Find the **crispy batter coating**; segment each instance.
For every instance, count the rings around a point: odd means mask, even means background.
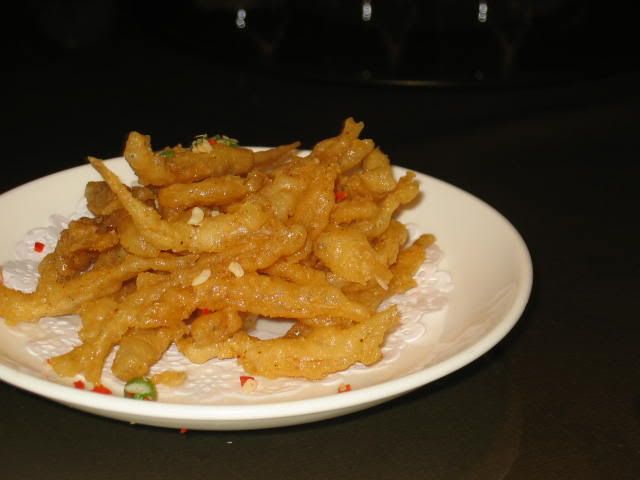
[[[375,251],[367,239],[364,233],[354,228],[341,228],[323,232],[315,242],[314,253],[333,273],[348,281],[364,284],[373,279],[386,289],[392,275],[385,262],[380,261]]]
[[[43,281],[64,281],[72,278],[87,268],[96,260],[100,253],[110,249],[118,244],[118,238],[117,233],[95,219],[81,218],[69,223],[68,228],[63,231],[53,253],[46,256],[39,266],[39,272]]]
[[[396,186],[379,204],[380,209],[377,215],[371,219],[355,223],[355,227],[365,233],[369,239],[375,238],[383,233],[388,227],[391,221],[393,215],[400,206],[407,204],[415,200],[419,193],[419,184],[413,172],[409,172],[398,181]]]
[[[342,328],[333,326],[311,329],[308,334],[295,338],[282,338],[263,341],[252,339],[248,346],[240,353],[239,359],[242,366],[250,373],[270,378],[283,377],[301,377],[309,379],[321,379],[332,373],[344,370],[358,362],[369,366],[381,358],[381,349],[385,336],[399,321],[399,315],[396,307],[375,314],[363,322],[347,328]]]
[[[122,208],[122,206],[115,195],[105,181],[92,181],[87,183],[85,190],[85,196],[88,208],[95,216],[104,216],[109,215]],[[152,191],[144,187],[136,186],[130,189],[133,196],[139,200],[145,202],[153,201],[155,197]]]
[[[156,258],[151,259],[128,256],[118,265],[92,269],[66,282],[40,282],[36,291],[32,293],[26,293],[9,289],[5,285],[0,285],[0,314],[11,326],[21,322],[34,322],[45,316],[57,316],[76,313],[79,307],[89,301],[117,292],[126,280],[133,278],[139,273],[150,270],[171,270],[187,265],[193,261],[193,256],[175,257],[162,255]]]
[[[225,214],[204,218],[199,225],[178,221],[170,222],[162,219],[157,211],[134,198],[129,191],[111,171],[101,161],[91,158],[91,163],[102,175],[119,199],[131,217],[136,227],[149,243],[160,250],[170,250],[176,252],[219,252],[248,233],[256,231],[267,221],[268,217],[266,213],[258,204],[249,202],[245,203],[234,213]]]
[[[154,375],[151,378],[152,382],[157,385],[165,385],[173,387],[179,386],[185,382],[187,378],[187,373],[184,371],[167,370]]]
[[[223,309],[212,313],[206,313],[199,316],[194,320],[190,327],[190,334],[194,341],[198,345],[205,345],[220,342],[225,340],[238,331],[243,328],[244,323],[243,320],[237,311],[233,309]]]
[[[330,285],[300,285],[275,277],[253,273],[247,273],[241,277],[229,276],[225,278],[214,278],[195,287],[198,292],[198,305],[210,309],[233,308],[239,311],[250,312],[263,316],[274,318],[309,318],[319,316],[339,316],[358,322],[366,320],[369,315],[368,310],[361,305],[351,301],[337,288]]]
[[[237,357],[244,368],[249,373],[270,378],[285,377],[300,377],[313,380],[321,379],[332,373],[344,370],[358,362],[369,366],[381,358],[381,347],[384,341],[385,336],[399,321],[399,314],[395,306],[370,317],[364,322],[347,327],[331,326],[302,329],[299,335],[267,340],[259,340],[242,331],[224,340],[203,345],[199,345],[191,339],[185,339],[179,342],[180,349],[193,363],[203,363],[214,358],[221,359]]]
[[[367,220],[372,218],[378,214],[379,209],[376,203],[372,199],[359,198],[343,201],[337,204],[331,213],[331,221],[336,224],[347,224],[361,220]]]
[[[163,327],[152,329],[136,329],[127,333],[120,341],[118,350],[112,366],[113,373],[120,379],[126,382],[134,378],[146,375],[150,369],[162,356],[167,349],[176,339],[181,337],[183,332],[186,328],[181,324],[171,327]]]
[[[435,241],[435,236],[427,234],[421,236],[409,247],[399,253],[396,263],[390,267],[392,277],[387,290],[380,285],[370,281],[363,289],[361,285],[354,284],[347,286],[343,289],[347,297],[359,303],[368,307],[371,311],[375,311],[379,306],[382,301],[394,294],[398,293],[402,293],[417,285],[413,277],[421,265],[424,261],[426,248]]]
[[[197,206],[218,206],[228,204],[244,198],[248,191],[244,181],[241,177],[233,175],[226,175],[219,177],[211,177],[198,182],[186,184],[181,183],[167,186],[158,191],[158,202],[161,207],[176,209],[185,209]]]
[[[346,172],[359,165],[366,156],[374,149],[374,145],[373,141],[368,139],[362,140],[358,137],[364,127],[364,122],[355,122],[352,118],[348,118],[345,122],[341,133],[337,136],[322,141],[317,144],[312,151],[312,155],[321,159],[326,162],[336,162],[339,166],[340,172]]]
[[[136,174],[143,185],[163,186],[178,183],[190,183],[209,177],[246,174],[256,164],[272,161],[277,158],[285,155],[299,146],[298,142],[286,145],[262,152],[255,153],[249,149],[228,146],[220,143],[212,145],[209,152],[200,152],[178,147],[172,149],[173,155],[169,156],[163,156],[152,151],[150,137],[136,132],[131,132],[127,140],[124,153],[125,158]]]
[[[391,265],[395,263],[401,250],[408,238],[408,232],[406,227],[402,223],[392,219],[388,227],[373,243],[373,247],[379,260],[387,265]]]
[[[55,372],[62,377],[81,376],[99,383],[107,355],[118,347],[111,371],[122,381],[145,375],[173,343],[191,362],[236,358],[247,372],[271,378],[286,376],[316,380],[359,363],[370,365],[380,359],[385,338],[401,319],[396,307],[377,312],[380,302],[415,285],[413,277],[435,237],[425,234],[406,248],[407,228],[393,217],[399,208],[413,203],[420,191],[413,172],[396,181],[388,158],[371,140],[358,138],[365,124],[347,118],[339,134],[318,143],[307,157],[295,154],[298,142],[259,152],[215,142],[152,151],[150,137],[132,131],[123,154],[143,186],[127,187],[100,159],[88,158],[105,181],[88,183],[84,193],[94,218],[76,219],[61,235],[56,248],[39,264],[40,281],[35,293],[21,293],[0,284],[0,315],[10,324],[77,312],[83,322],[79,334],[82,344],[49,361]],[[258,317],[295,320],[294,326],[282,337],[265,341],[249,335]],[[176,385],[185,380],[186,372],[165,372],[153,377],[156,382]]]

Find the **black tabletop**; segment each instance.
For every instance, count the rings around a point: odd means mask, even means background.
[[[407,395],[359,413],[305,425],[268,430],[228,432],[175,430],[134,425],[87,414],[0,382],[0,465],[3,478],[193,478],[309,478],[557,479],[640,478],[640,373],[638,277],[640,272],[637,185],[640,174],[637,158],[640,147],[640,74],[622,69],[584,78],[502,85],[452,85],[446,88],[397,86],[313,78],[291,68],[256,70],[228,64],[211,55],[150,36],[133,36],[126,41],[98,42],[76,48],[41,50],[21,42],[2,69],[10,85],[4,88],[2,145],[5,169],[0,177],[0,192],[49,173],[84,163],[87,154],[105,158],[121,155],[126,134],[133,129],[151,134],[157,146],[184,142],[201,132],[224,132],[250,145],[272,145],[300,139],[305,147],[336,133],[347,116],[366,122],[365,136],[375,139],[396,164],[421,171],[472,192],[504,214],[522,234],[534,263],[534,286],[528,306],[513,331],[492,350],[468,366]]]

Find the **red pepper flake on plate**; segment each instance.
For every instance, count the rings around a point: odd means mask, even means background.
[[[45,247],[44,243],[38,241],[34,243],[34,251],[38,252],[39,253],[43,252]]]
[[[183,427],[179,429],[179,433],[182,434],[186,434],[188,431],[188,429]]]
[[[338,393],[343,393],[348,392],[352,390],[352,388],[350,384],[346,384],[342,383],[338,388]]]
[[[76,380],[73,384],[73,385],[75,388],[84,390],[85,388],[85,383],[81,380]]]
[[[243,391],[247,393],[250,393],[256,390],[257,386],[257,382],[254,377],[250,376],[240,376],[240,384]]]
[[[113,392],[108,388],[103,385],[99,384],[97,384],[90,390],[93,392],[109,395]]]

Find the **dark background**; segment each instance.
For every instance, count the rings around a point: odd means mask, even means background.
[[[300,139],[306,147],[337,132],[348,115],[366,123],[365,135],[374,139],[397,163],[448,181],[482,198],[503,213],[522,234],[534,258],[534,287],[530,303],[516,328],[492,351],[460,371],[387,404],[347,417],[302,426],[251,432],[189,432],[130,425],[78,412],[0,383],[0,458],[2,478],[238,478],[314,478],[555,479],[640,479],[640,403],[638,207],[637,195],[640,112],[638,57],[634,41],[635,15],[620,2],[540,1],[482,2],[372,1],[369,20],[362,2],[247,1],[149,2],[97,1],[46,2],[31,0],[3,9],[2,149],[5,167],[0,179],[0,192],[49,173],[84,163],[86,156],[119,157],[129,130],[151,133],[155,147],[189,141],[195,133],[226,133],[249,145],[272,145]]]

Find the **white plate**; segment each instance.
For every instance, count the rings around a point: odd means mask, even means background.
[[[481,200],[451,185],[418,172],[422,195],[418,203],[400,214],[401,221],[416,223],[422,231],[435,233],[440,247],[445,253],[442,268],[452,274],[455,286],[445,310],[441,312],[437,337],[427,349],[413,350],[414,360],[423,365],[418,371],[408,369],[343,394],[322,394],[314,397],[295,400],[230,404],[202,404],[134,401],[117,396],[108,396],[75,389],[63,384],[45,369],[33,368],[7,332],[9,328],[0,320],[0,380],[77,409],[125,421],[167,427],[218,430],[234,430],[277,427],[305,423],[343,415],[373,406],[423,386],[468,364],[489,350],[507,334],[517,321],[526,306],[532,285],[532,267],[529,252],[520,235],[504,217]],[[30,229],[47,224],[51,213],[67,215],[75,211],[87,181],[100,178],[92,168],[87,165],[67,170],[33,181],[0,196],[0,220],[4,232],[0,239],[0,264],[10,260],[16,245]],[[134,180],[132,173],[124,159],[109,160],[109,167],[126,181]],[[405,170],[395,166],[396,174],[401,175]]]

